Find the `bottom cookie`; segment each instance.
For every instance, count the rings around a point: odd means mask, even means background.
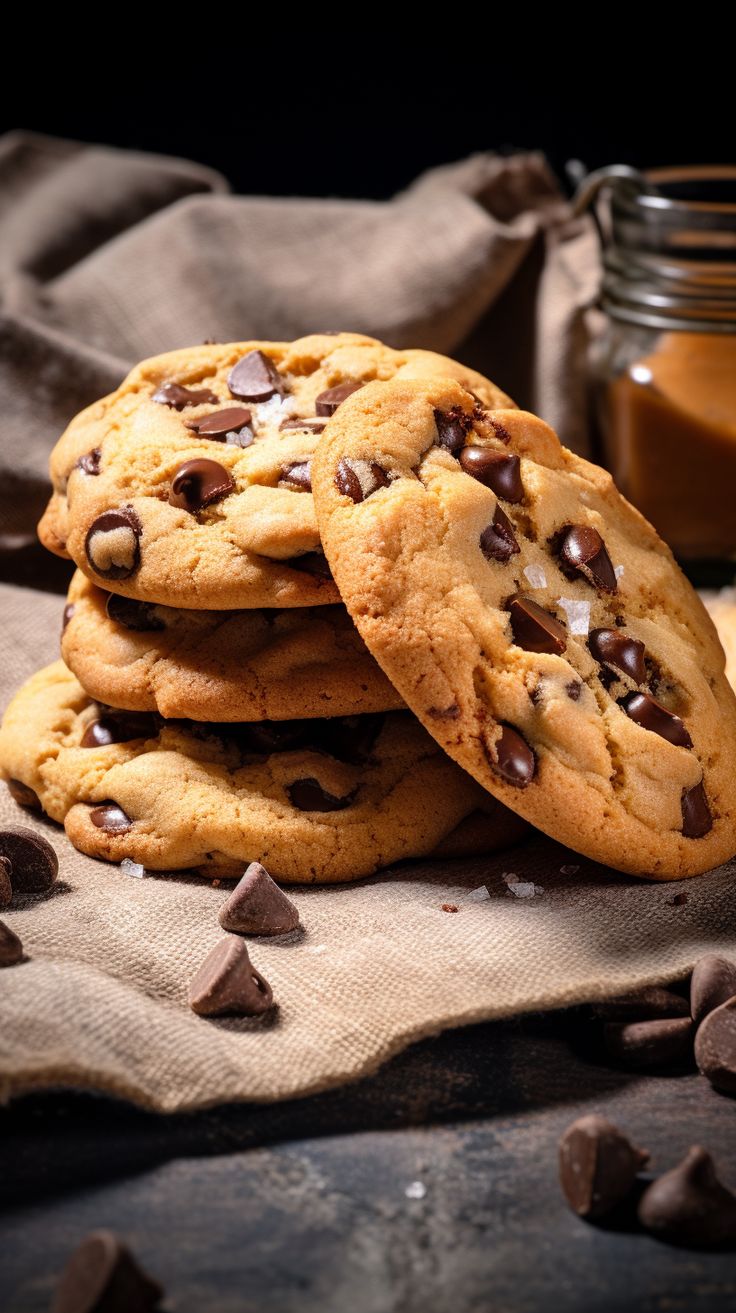
[[[85,854],[115,862],[128,858],[152,870],[193,869],[225,877],[241,875],[244,864],[259,860],[279,879],[296,884],[353,880],[403,859],[430,855],[455,856],[501,849],[521,837],[527,828],[448,758],[408,711],[340,719],[215,725],[102,708],[89,697],[61,661],[34,675],[9,704],[0,733],[0,770],[20,802],[37,804],[53,819],[63,823],[72,844]]]

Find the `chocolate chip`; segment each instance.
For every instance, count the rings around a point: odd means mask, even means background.
[[[316,750],[324,752],[344,762],[355,764],[361,764],[367,761],[385,722],[385,715],[377,713],[308,721],[304,722],[307,731],[306,740]]]
[[[454,406],[447,413],[435,408],[433,413],[437,431],[437,444],[455,455],[464,447],[467,434],[472,427],[473,421],[473,415],[466,412],[459,406]]]
[[[601,535],[592,526],[582,525],[574,525],[566,528],[563,532],[560,544],[560,554],[564,563],[573,571],[580,574],[592,584],[604,592],[613,593],[617,592],[617,582],[614,570]]]
[[[236,487],[228,470],[216,462],[205,458],[196,458],[185,462],[177,468],[172,479],[168,499],[170,505],[194,513],[228,495]]]
[[[712,829],[712,817],[702,781],[688,790],[683,791],[681,802],[681,808],[683,821],[682,832],[684,837],[696,839],[702,837]]]
[[[341,459],[338,463],[334,482],[339,492],[348,497],[356,504],[362,502],[382,487],[388,486],[390,480],[385,470],[378,463],[345,457]]]
[[[228,386],[232,395],[241,400],[256,402],[265,402],[274,395],[282,392],[282,380],[273,362],[261,350],[252,350],[239,360],[233,367],[228,376]]]
[[[680,1065],[692,1058],[693,1025],[688,1016],[627,1023],[607,1023],[604,1028],[604,1042],[609,1055],[628,1067],[641,1070]]]
[[[533,778],[536,770],[536,758],[534,752],[520,733],[508,724],[500,724],[501,734],[492,741],[486,735],[485,742],[486,751],[494,771],[510,784],[519,788],[526,788]]]
[[[514,504],[523,501],[524,491],[520,474],[520,460],[518,456],[499,452],[486,447],[470,445],[463,448],[459,456],[460,464],[464,471],[492,490],[499,497]]]
[[[345,399],[364,386],[363,382],[347,381],[343,383],[324,391],[317,396],[315,404],[316,416],[321,417],[328,417],[332,416]]]
[[[519,596],[514,596],[508,606],[514,643],[525,650],[537,653],[562,654],[566,648],[567,636],[565,626],[552,615],[532,600]]]
[[[333,576],[326,558],[322,552],[311,552],[288,560],[284,563],[293,569],[315,576],[332,581]]]
[[[583,686],[581,681],[573,680],[565,684],[565,690],[566,694],[572,701],[577,702],[581,695]]]
[[[589,635],[588,642],[589,649],[594,658],[600,662],[613,666],[622,671],[639,684],[643,683],[646,677],[645,662],[645,646],[643,642],[625,636],[615,630],[601,628],[592,630]]]
[[[203,404],[215,404],[219,402],[219,398],[208,389],[190,389],[170,380],[160,385],[152,396],[152,400],[160,404],[164,404],[179,411],[187,407]]]
[[[101,1230],[89,1234],[75,1250],[68,1261],[57,1286],[52,1305],[52,1313],[152,1313],[160,1303],[163,1293],[161,1286],[140,1268],[129,1249],[110,1231]]]
[[[480,534],[480,548],[486,559],[507,563],[511,556],[520,552],[520,548],[515,536],[512,525],[501,508],[497,505],[492,523]]]
[[[10,862],[13,894],[33,894],[46,891],[52,886],[58,876],[58,859],[54,849],[46,838],[25,827],[7,827],[0,830],[0,855]]]
[[[309,418],[292,417],[283,420],[279,427],[279,431],[301,430],[318,434],[323,432],[326,426],[326,419],[307,417]]]
[[[732,997],[709,1012],[698,1027],[695,1044],[695,1056],[698,1067],[716,1089],[729,1093],[736,1093],[736,997]]]
[[[689,899],[687,892],[683,891],[674,896],[671,901],[672,906],[683,906],[688,903]]]
[[[587,1115],[576,1120],[561,1137],[559,1148],[559,1172],[561,1187],[569,1205],[578,1216],[594,1219],[607,1215],[631,1193],[638,1172],[650,1158],[648,1153],[635,1147],[617,1127],[599,1115]]]
[[[93,825],[109,834],[124,834],[132,828],[133,822],[119,805],[113,801],[107,801],[94,807],[90,812],[89,819]]]
[[[189,988],[189,1005],[200,1016],[240,1015],[254,1016],[266,1012],[273,1004],[272,990],[261,974],[252,965],[245,942],[232,935],[220,941],[211,951],[193,978]]]
[[[243,407],[227,407],[199,418],[185,421],[187,427],[196,433],[198,437],[214,441],[223,441],[236,446],[247,447],[253,442],[253,433],[250,427],[252,418],[251,410]]]
[[[648,693],[639,692],[629,694],[621,700],[619,704],[630,719],[643,728],[662,737],[672,744],[688,748],[692,748],[692,741],[682,719],[668,710]]]
[[[23,959],[23,947],[20,939],[4,922],[0,921],[0,968],[15,965]]]
[[[708,954],[699,959],[694,966],[690,986],[690,1010],[693,1019],[697,1025],[712,1011],[736,995],[736,963],[715,954]]]
[[[656,1237],[674,1244],[700,1248],[733,1248],[736,1244],[736,1197],[718,1180],[711,1156],[701,1146],[692,1146],[680,1164],[651,1184],[643,1194],[638,1207],[638,1216],[642,1225]]]
[[[61,630],[62,636],[66,629],[75,612],[75,606],[71,603],[67,603],[64,608],[62,618],[62,628]]]
[[[147,713],[116,711],[104,714],[88,725],[82,738],[80,746],[84,748],[94,748],[141,738],[150,738],[155,732],[155,724],[153,716]]]
[[[91,476],[98,476],[100,473],[101,449],[97,448],[82,456],[77,461],[74,468],[80,470],[85,474]]]
[[[497,438],[507,444],[511,441],[511,435],[502,423],[490,415],[486,413],[484,417],[493,429]]]
[[[308,722],[301,720],[287,720],[278,722],[270,721],[254,722],[228,727],[236,732],[239,740],[246,750],[262,754],[268,754],[290,750],[295,747],[304,746],[308,738]]]
[[[12,884],[11,879],[12,865],[8,857],[0,857],[0,907],[3,908],[9,906],[12,900]]]
[[[11,778],[7,780],[7,786],[8,790],[15,802],[24,807],[35,811],[42,812],[43,808],[39,798],[35,791],[21,781],[16,779]]]
[[[277,486],[288,488],[296,491],[311,492],[311,464],[309,460],[290,463],[281,467],[282,472]]]
[[[687,999],[663,987],[653,986],[594,1004],[593,1011],[599,1019],[609,1021],[634,1021],[689,1016],[690,1011]]]
[[[302,811],[321,812],[330,812],[343,809],[349,806],[354,796],[354,791],[341,798],[334,796],[321,786],[318,780],[312,777],[295,780],[291,785],[287,786],[286,791],[293,806]]]
[[[252,862],[247,868],[241,879],[221,909],[219,916],[220,925],[227,931],[244,934],[275,935],[289,933],[299,926],[299,914],[295,905],[272,879],[263,866],[257,862]]]
[[[131,506],[105,511],[93,521],[86,535],[85,544],[86,557],[92,570],[98,575],[107,579],[126,579],[134,573],[140,563],[140,541],[142,527],[138,516]]]
[[[153,632],[165,629],[164,623],[156,613],[155,604],[127,598],[114,594],[109,594],[106,601],[106,613],[110,620],[130,630],[138,632]]]

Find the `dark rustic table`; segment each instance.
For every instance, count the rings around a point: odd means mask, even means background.
[[[0,1205],[0,1307],[4,1313],[34,1313],[48,1308],[55,1275],[78,1240],[91,1229],[105,1225],[121,1233],[168,1291],[164,1307],[175,1313],[291,1313],[475,1313],[647,1310],[670,1313],[736,1308],[736,1255],[699,1253],[667,1247],[619,1221],[616,1228],[591,1227],[574,1218],[562,1201],[556,1174],[557,1139],[570,1120],[586,1111],[602,1111],[651,1151],[656,1171],[672,1166],[692,1142],[711,1148],[725,1181],[736,1188],[736,1108],[696,1074],[647,1078],[615,1070],[590,1046],[579,1012],[462,1029],[416,1045],[361,1084],[288,1104],[218,1108],[201,1114],[164,1118],[86,1095],[33,1096],[4,1110]]]

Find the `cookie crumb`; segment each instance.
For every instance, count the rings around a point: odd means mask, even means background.
[[[217,888],[221,887],[222,881],[218,878],[214,878],[211,882],[211,888]]]
[[[128,858],[123,858],[120,864],[120,868],[123,874],[136,878],[143,878],[145,875],[145,867],[141,864],[134,861]]]
[[[674,896],[670,901],[671,905],[676,906],[680,906],[685,905],[688,901],[689,894],[683,891],[674,895]]]
[[[460,910],[456,904],[446,903],[441,904],[441,911],[448,913],[456,913]]]

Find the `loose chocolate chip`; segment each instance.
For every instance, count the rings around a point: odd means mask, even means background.
[[[123,834],[132,828],[133,822],[119,805],[113,801],[108,801],[94,807],[90,812],[89,819],[93,825],[109,834]]]
[[[7,857],[0,857],[0,907],[3,908],[9,906],[12,900],[12,884],[11,879],[12,865],[10,861]]]
[[[7,827],[0,830],[0,855],[10,862],[13,894],[33,894],[46,891],[52,886],[58,876],[58,858],[54,849],[44,837],[25,827]]]
[[[62,628],[61,630],[62,636],[66,629],[75,612],[75,606],[71,603],[67,603],[64,608],[62,618]]]
[[[321,417],[328,417],[332,416],[345,399],[364,386],[363,382],[347,381],[334,387],[324,391],[317,396],[315,404],[316,416]]]
[[[246,447],[252,444],[253,433],[250,427],[252,418],[251,411],[243,407],[227,407],[199,418],[185,421],[187,427],[196,433],[198,437],[209,440],[226,442],[230,445]]]
[[[295,491],[311,492],[311,462],[308,460],[295,462],[282,466],[282,472],[277,486],[288,488]]]
[[[4,922],[0,921],[0,968],[11,966],[21,961],[23,957],[23,947],[20,939]]]
[[[631,1193],[638,1172],[650,1158],[648,1153],[635,1147],[617,1127],[599,1115],[588,1115],[576,1120],[562,1136],[559,1147],[559,1173],[562,1190],[572,1210],[579,1216],[594,1219],[607,1215]]]
[[[241,879],[221,909],[219,916],[220,925],[227,931],[244,934],[275,935],[289,933],[299,926],[299,914],[295,905],[273,880],[263,866],[257,862],[252,862],[247,868]]]
[[[699,959],[694,966],[690,986],[690,1010],[693,1019],[697,1025],[712,1011],[736,995],[736,963],[715,954],[708,954]]]
[[[736,1244],[736,1197],[718,1180],[711,1156],[701,1146],[693,1146],[679,1165],[659,1178],[646,1189],[639,1202],[638,1217],[643,1227],[659,1238],[674,1244],[700,1248],[733,1248]]]
[[[96,574],[107,579],[124,579],[132,575],[140,563],[140,541],[142,527],[138,516],[131,506],[105,511],[93,521],[86,535],[85,550],[89,565]]]
[[[116,711],[102,715],[88,725],[82,738],[80,746],[84,748],[94,748],[141,738],[149,738],[155,733],[155,724],[153,716],[146,713]]]
[[[333,577],[327,560],[322,552],[310,552],[298,557],[292,558],[284,563],[293,569],[309,574],[318,578],[326,579],[331,581]]]
[[[520,552],[520,548],[515,536],[512,525],[501,508],[497,505],[492,523],[480,535],[480,548],[486,559],[503,563],[507,563],[511,556]]]
[[[514,596],[509,603],[509,611],[514,643],[525,650],[537,653],[560,654],[566,649],[567,635],[565,626],[552,615],[532,600],[519,596]]]
[[[349,793],[346,797],[339,798],[329,793],[315,778],[309,777],[294,781],[286,790],[292,805],[302,811],[323,812],[330,812],[348,807],[354,797],[354,792]]]
[[[635,1021],[688,1016],[690,1011],[687,999],[663,987],[652,986],[629,994],[594,1004],[593,1011],[599,1019],[607,1021]]]
[[[682,906],[688,904],[689,898],[687,892],[683,891],[674,896],[671,901],[672,906]]]
[[[193,978],[189,988],[189,1004],[193,1011],[202,1016],[239,1015],[256,1016],[267,1011],[273,1004],[272,990],[261,974],[252,965],[244,940],[229,936],[219,942],[209,954]]]
[[[240,359],[231,370],[228,377],[228,386],[232,395],[241,400],[256,402],[265,402],[277,393],[282,393],[282,380],[273,362],[259,350],[253,350]]]
[[[130,630],[138,632],[153,632],[165,629],[164,623],[156,613],[156,608],[154,604],[127,598],[113,594],[109,594],[106,603],[106,613],[110,620]]]
[[[712,817],[702,781],[690,789],[682,791],[681,808],[683,821],[682,832],[684,837],[696,839],[702,837],[712,829]]]
[[[464,471],[492,490],[499,497],[514,504],[523,501],[524,491],[520,474],[520,460],[518,456],[495,451],[486,447],[470,445],[463,448],[459,456],[460,464]]]
[[[80,470],[85,474],[91,476],[98,476],[100,473],[101,451],[98,447],[82,456],[77,461],[74,468]]]
[[[228,495],[235,486],[234,481],[228,470],[216,462],[205,458],[197,458],[185,462],[177,468],[172,479],[168,500],[170,505],[194,513]]]
[[[729,1093],[736,1093],[736,997],[732,997],[707,1014],[698,1028],[695,1043],[695,1056],[698,1067],[716,1089]]]
[[[645,662],[645,646],[643,642],[625,636],[615,630],[601,628],[592,630],[588,639],[589,650],[595,659],[605,664],[613,666],[622,671],[639,684],[643,683],[646,677]]]
[[[526,788],[533,778],[536,770],[536,758],[534,752],[520,733],[510,725],[500,724],[501,734],[492,741],[486,737],[485,745],[492,767],[507,783],[519,788]]]
[[[466,412],[459,406],[454,406],[447,413],[435,408],[433,413],[437,431],[437,444],[455,455],[464,447],[467,434],[472,427],[473,421],[473,415]]]
[[[572,701],[577,702],[581,695],[583,685],[581,681],[573,680],[564,685],[566,694]]]
[[[679,1066],[691,1059],[694,1027],[688,1016],[627,1023],[607,1023],[604,1028],[604,1042],[609,1055],[628,1067],[635,1069],[652,1069],[660,1067]]]
[[[560,545],[560,554],[564,563],[573,571],[580,574],[596,587],[611,594],[617,592],[617,582],[611,561],[602,538],[595,528],[585,525],[573,525],[566,528],[563,532]]]
[[[630,719],[643,728],[659,735],[672,744],[688,748],[692,748],[692,741],[682,719],[668,710],[648,693],[637,692],[629,694],[621,700],[619,704]]]
[[[58,1283],[51,1308],[53,1313],[152,1313],[158,1306],[163,1295],[162,1287],[142,1269],[126,1246],[111,1231],[101,1230],[89,1234],[71,1255]]]
[[[40,812],[43,810],[39,797],[34,790],[19,780],[11,778],[7,782],[7,787],[9,792],[16,803],[26,808]]]
[[[323,432],[326,426],[326,419],[320,418],[306,418],[293,417],[283,420],[279,427],[279,431],[301,430],[318,434]]]
[[[361,503],[382,487],[388,486],[390,480],[386,472],[381,466],[374,462],[346,457],[339,461],[335,477],[335,484],[339,492],[348,497],[355,503]]]
[[[179,411],[187,407],[203,404],[216,404],[221,399],[208,389],[190,389],[170,380],[160,385],[152,396],[152,400],[160,404],[164,404]]]

